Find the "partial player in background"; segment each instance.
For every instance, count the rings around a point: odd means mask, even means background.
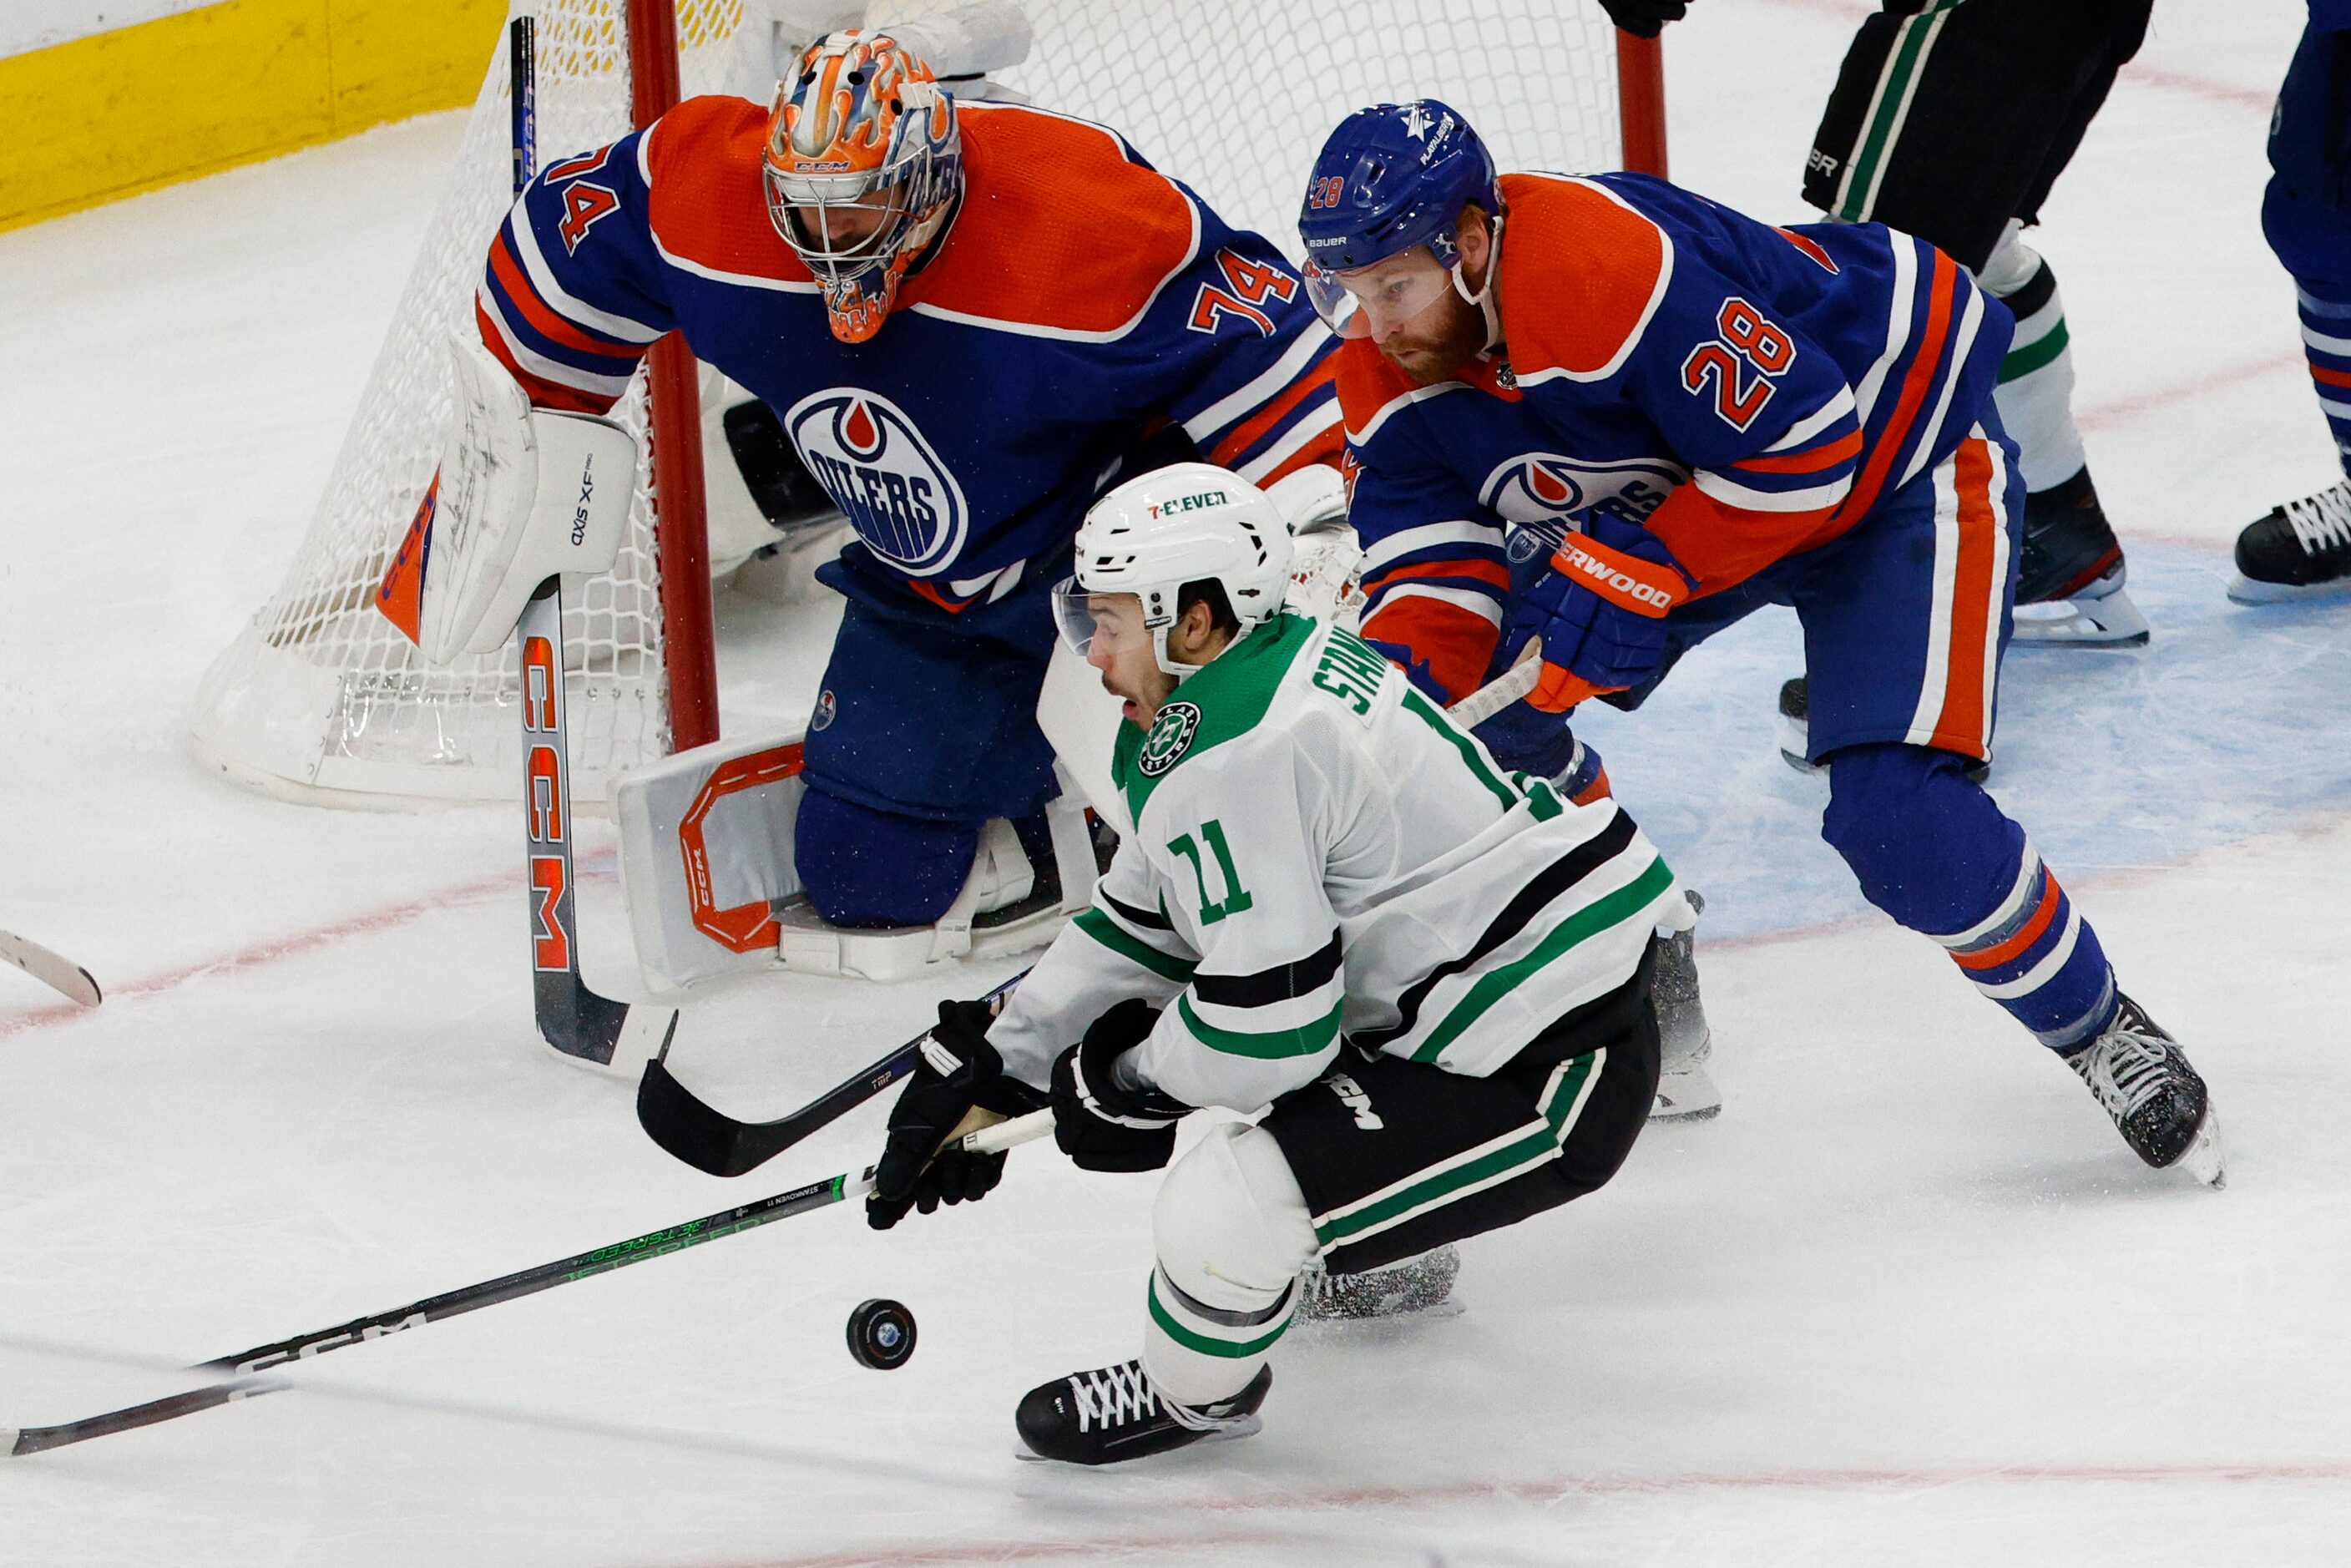
[[[992,1189],[1002,1156],[933,1153],[965,1124],[1051,1104],[1060,1146],[1086,1169],[1141,1172],[1168,1164],[1181,1117],[1214,1106],[1261,1118],[1215,1124],[1168,1173],[1156,1199],[1142,1356],[1040,1385],[1018,1407],[1019,1436],[1040,1457],[1097,1465],[1254,1430],[1271,1377],[1266,1358],[1297,1312],[1301,1269],[1318,1257],[1335,1277],[1377,1269],[1587,1195],[1613,1176],[1643,1126],[1657,1081],[1659,1040],[1648,997],[1662,932],[1691,919],[1670,869],[1614,801],[1573,805],[1541,779],[1507,771],[1383,656],[1347,631],[1280,611],[1291,547],[1276,508],[1237,474],[1186,463],[1130,481],[1098,502],[1077,536],[1076,571],[1061,598],[1065,632],[1125,707],[1113,770],[1136,824],[1097,890],[1095,904],[1065,930],[991,1022],[985,1004],[945,1003],[925,1061],[895,1106],[868,1215],[876,1228]]]
[[[1813,706],[1810,760],[1829,770],[1831,797],[1822,829],[1875,905],[1947,948],[1962,972],[2084,1078],[2140,1158],[2220,1176],[2206,1088],[2175,1041],[2119,991],[2097,939],[2032,847],[1969,772],[1990,753],[1999,662],[2008,639],[2023,488],[1991,394],[2011,320],[1949,256],[1875,223],[1773,228],[1646,175],[1501,175],[1469,125],[1444,104],[1425,100],[1360,110],[1332,133],[1315,164],[1301,217],[1310,291],[1344,340],[1336,360],[1354,476],[1350,515],[1368,559],[1480,590],[1475,603],[1418,600],[1374,609],[1364,631],[1451,692],[1479,685],[1524,657],[1541,659],[1533,704],[1560,712],[1592,695],[1635,707],[1687,649],[1767,603],[1792,604],[1802,624]],[[1509,556],[1548,567],[1505,583]]]
[[[2263,204],[2264,236],[2295,282],[2304,342],[2315,392],[2346,474],[2351,474],[2351,0],[2312,0],[2310,19],[2281,91],[2268,140],[2273,175]],[[2314,495],[2284,503],[2244,529],[2236,545],[2237,575],[2229,587],[2230,597],[2250,604],[2351,590],[2351,477]]]
[[[1011,821],[1032,866],[1051,864],[1043,806],[1056,792],[1053,755],[1035,715],[1054,633],[1049,597],[1086,505],[1119,475],[1200,452],[1268,484],[1339,454],[1327,336],[1275,247],[1226,225],[1190,190],[1155,171],[1113,131],[1020,105],[956,101],[925,61],[883,33],[844,31],[809,47],[768,110],[737,98],[695,98],[614,144],[551,162],[492,241],[476,302],[480,342],[538,407],[600,413],[619,398],[647,346],[669,329],[774,411],[799,459],[853,525],[858,538],[818,575],[849,601],[804,744],[805,794],[792,834],[798,875],[820,915],[843,927],[923,926],[938,918],[971,880],[984,824]]]

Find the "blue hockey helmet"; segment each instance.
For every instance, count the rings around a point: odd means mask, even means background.
[[[1463,207],[1473,201],[1496,214],[1501,204],[1495,163],[1483,142],[1463,116],[1440,101],[1426,99],[1404,104],[1379,104],[1356,111],[1334,128],[1316,159],[1299,221],[1307,253],[1310,292],[1327,320],[1343,332],[1362,319],[1333,275],[1367,267],[1416,246],[1426,246],[1447,270],[1458,265],[1455,230]]]

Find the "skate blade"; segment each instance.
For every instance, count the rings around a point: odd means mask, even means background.
[[[2174,1163],[2175,1166],[2187,1172],[2201,1184],[2217,1190],[2224,1187],[2226,1179],[2221,1150],[2218,1137],[2216,1115],[2208,1103],[2206,1112],[2189,1145]]]
[[[1694,1122],[1710,1119],[1720,1113],[1722,1095],[1708,1072],[1701,1067],[1696,1067],[1663,1075],[1647,1119],[1654,1122]]]
[[[1824,772],[1824,768],[1808,759],[1808,723],[1785,714],[1776,716],[1779,734],[1779,750],[1784,761],[1798,771],[1812,774]]]
[[[2145,646],[2151,639],[2150,624],[2125,591],[2118,589],[2102,597],[2017,605],[2014,609],[2011,642],[2022,644],[2125,647]]]
[[[2299,601],[2321,601],[2351,596],[2351,576],[2307,585],[2292,585],[2252,580],[2239,572],[2232,577],[2226,589],[2228,599],[2240,604],[2253,605]]]
[[[1193,1443],[1183,1446],[1186,1448],[1252,1436],[1263,1430],[1261,1416],[1252,1415],[1203,1435]],[[1107,1469],[1111,1466],[1085,1466],[1073,1461],[1059,1460],[1019,1448],[1013,1450],[1013,1457],[1019,1461],[1044,1464],[1063,1464],[1074,1469]]]

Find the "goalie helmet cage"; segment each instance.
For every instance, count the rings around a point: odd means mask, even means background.
[[[1367,102],[1435,95],[1466,112],[1506,168],[1666,170],[1657,46],[1616,33],[1594,0],[1017,0],[1035,31],[1028,57],[991,78],[1040,106],[1106,123],[1239,226],[1259,231],[1295,256],[1294,211],[1315,151],[1341,115]],[[515,649],[435,669],[373,608],[372,594],[431,478],[449,410],[447,341],[474,329],[472,304],[487,243],[508,206],[508,75],[503,39],[486,71],[453,169],[319,506],[279,588],[207,673],[197,694],[192,734],[199,756],[235,778],[291,799],[358,806],[512,798],[519,784]],[[565,599],[565,653],[578,800],[602,800],[611,774],[718,734],[704,518],[701,388],[716,388],[673,334],[659,345],[612,413],[643,436],[628,538],[613,570]],[[542,163],[606,143],[689,94],[730,90],[765,101],[773,90],[778,11],[826,9],[796,0],[526,0],[513,8],[537,16],[537,140]],[[873,1],[871,22],[914,22],[954,7],[954,0]]]

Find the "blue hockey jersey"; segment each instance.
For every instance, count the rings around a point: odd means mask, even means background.
[[[1348,340],[1336,357],[1349,444],[1353,521],[1365,546],[1366,636],[1419,663],[1457,699],[1483,680],[1495,653],[1509,589],[1506,525],[1562,523],[1595,509],[1646,526],[1676,555],[1703,597],[1828,542],[1863,521],[1878,500],[1950,455],[1989,402],[2013,321],[1954,261],[1923,242],[1873,224],[1771,227],[1653,177],[1510,174],[1500,180],[1506,212],[1496,266],[1502,344],[1454,380],[1418,389],[1367,340]]]
[[[1172,422],[1208,457],[1261,483],[1341,453],[1330,338],[1287,262],[1259,236],[1228,228],[1189,188],[1159,173],[1111,130],[1023,106],[959,103],[967,186],[944,241],[904,286],[892,318],[870,342],[845,345],[831,337],[813,278],[771,225],[760,169],[768,111],[738,98],[686,100],[646,131],[547,167],[520,197],[492,244],[475,303],[481,338],[540,406],[601,412],[615,402],[651,342],[675,328],[699,357],[774,407],[799,452],[877,558],[946,610],[1001,597],[1061,549],[1124,450]]]

